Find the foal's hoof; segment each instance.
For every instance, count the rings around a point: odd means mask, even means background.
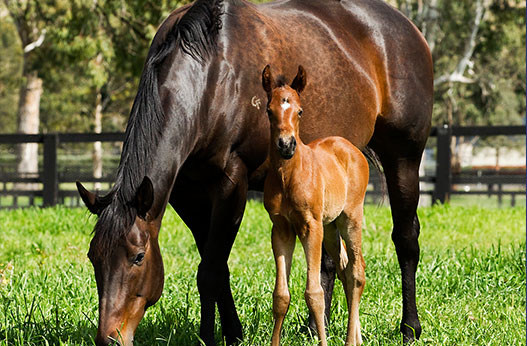
[[[403,342],[406,343],[410,343],[414,341],[419,339],[421,334],[421,326],[419,321],[418,320],[412,323],[404,322],[401,323],[400,330],[403,335]]]

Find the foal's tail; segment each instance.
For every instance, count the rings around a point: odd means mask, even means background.
[[[387,192],[387,186],[385,177],[380,160],[378,156],[373,149],[367,146],[361,151],[367,159],[370,165],[374,170],[377,174],[380,185],[380,194],[379,205],[382,205],[384,203]]]

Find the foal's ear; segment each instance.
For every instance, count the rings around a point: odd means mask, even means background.
[[[299,65],[297,74],[290,86],[291,88],[295,90],[300,94],[304,89],[306,85],[306,73],[304,69],[301,65]]]
[[[274,81],[271,73],[270,66],[271,65],[266,65],[262,73],[262,83],[263,89],[268,93],[266,94],[270,95],[274,84]]]
[[[147,213],[151,208],[153,204],[154,198],[154,190],[153,185],[150,179],[146,175],[141,184],[137,190],[134,202],[134,205],[137,210],[138,216],[145,219]]]
[[[106,206],[101,203],[100,199],[96,194],[89,191],[78,181],[76,181],[76,185],[80,196],[86,206],[90,212],[94,214],[99,215]]]

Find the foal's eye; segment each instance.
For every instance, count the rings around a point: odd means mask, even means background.
[[[303,113],[303,111],[301,108],[298,112],[298,116],[301,117]]]
[[[133,261],[133,264],[138,265],[140,265],[144,259],[145,253],[143,252],[138,254],[137,254]]]
[[[272,112],[270,108],[267,108],[267,115],[270,117],[272,114]]]

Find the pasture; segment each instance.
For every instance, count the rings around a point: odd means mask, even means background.
[[[525,345],[525,237],[525,207],[500,209],[446,205],[418,210],[421,221],[421,259],[417,274],[417,302],[423,329],[421,340],[415,345]],[[0,345],[92,345],[97,323],[97,293],[91,265],[86,256],[95,218],[84,209],[55,208],[0,211]],[[199,298],[195,280],[199,257],[192,236],[173,210],[168,208],[159,237],[165,268],[165,288],[160,301],[148,310],[136,333],[136,345],[195,345],[199,331]],[[242,225],[230,257],[231,279],[236,305],[243,325],[245,338],[242,345],[269,345],[272,329],[272,292],[274,285],[274,264],[270,243],[270,221],[261,203],[249,202]],[[401,345],[399,329],[401,302],[400,274],[394,247],[390,239],[391,219],[388,207],[366,206],[363,236],[363,246],[367,281],[360,308],[364,345]],[[291,277],[291,305],[285,321],[282,345],[317,345],[304,326],[307,310],[303,297],[305,281],[305,264],[301,247],[297,241]],[[345,336],[346,304],[341,284],[337,281],[332,308],[332,322],[328,331],[328,344],[342,346]],[[221,335],[217,322],[217,338]]]

